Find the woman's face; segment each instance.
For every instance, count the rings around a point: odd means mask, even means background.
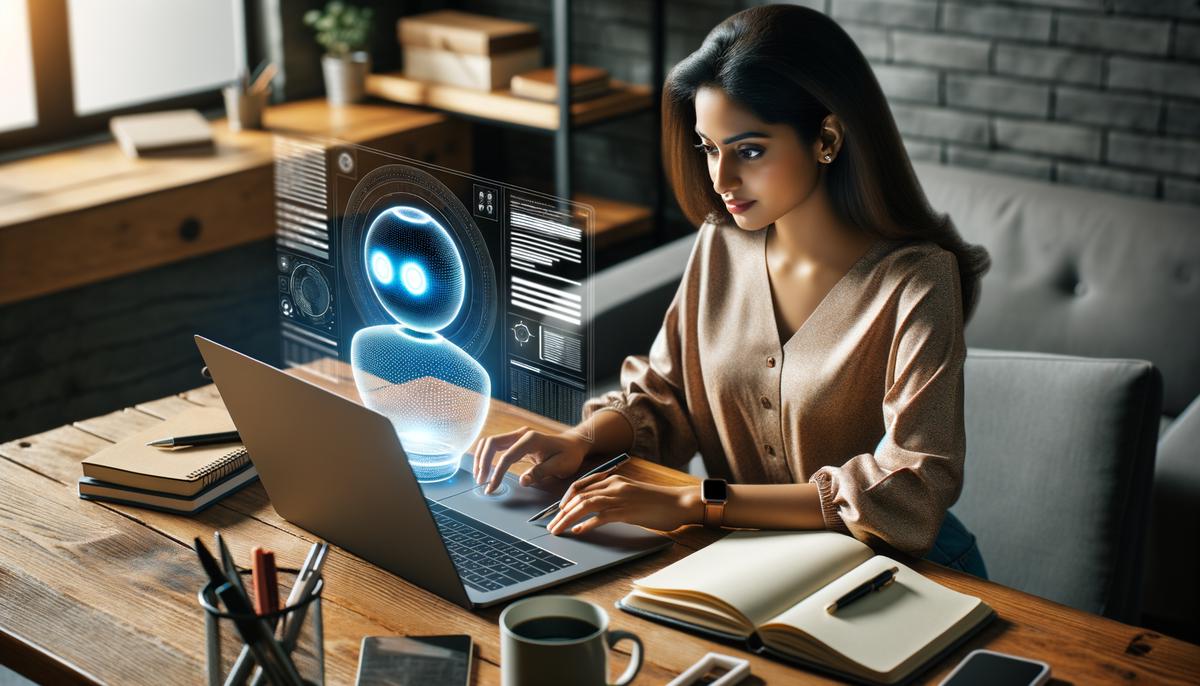
[[[740,228],[748,230],[759,230],[771,224],[805,201],[815,189],[820,179],[817,157],[819,143],[805,144],[790,125],[765,123],[718,88],[704,87],[698,90],[695,98],[696,130],[699,154],[705,155],[713,187]]]

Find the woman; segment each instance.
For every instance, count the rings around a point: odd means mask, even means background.
[[[575,475],[584,457],[629,451],[679,468],[699,450],[710,475],[730,480],[724,507],[703,501],[698,487],[662,487],[604,474],[581,480],[566,493],[563,509],[547,526],[553,534],[581,533],[607,522],[624,521],[666,531],[690,523],[765,529],[827,529],[982,575],[986,574],[972,536],[946,511],[961,492],[965,445],[962,403],[963,328],[989,261],[983,248],[966,244],[948,219],[932,212],[915,177],[884,96],[865,58],[843,30],[819,12],[792,6],[767,6],[740,11],[712,30],[699,49],[672,69],[664,89],[664,153],[675,193],[687,217],[702,225],[683,279],[648,357],[629,357],[622,368],[622,389],[586,402],[583,425],[558,435],[526,430],[479,439],[473,447],[476,480],[494,489],[511,463],[528,456],[534,464],[519,480],[527,485]]]

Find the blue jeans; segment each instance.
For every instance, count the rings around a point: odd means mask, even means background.
[[[952,513],[947,512],[933,547],[924,559],[986,579],[988,578],[985,564],[977,545],[975,538]]]

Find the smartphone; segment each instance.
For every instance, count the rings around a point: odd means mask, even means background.
[[[473,642],[469,635],[447,635],[443,636],[377,637],[363,637],[356,686],[469,686],[473,657]]]
[[[950,674],[941,682],[940,686],[1041,686],[1049,680],[1050,670],[1048,663],[1018,657],[983,649],[977,649],[968,654]]]

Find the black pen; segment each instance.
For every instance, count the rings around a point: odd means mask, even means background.
[[[626,452],[592,469],[573,480],[572,484],[587,477],[613,470],[628,460],[630,457]],[[530,524],[551,514],[561,506],[561,499],[553,503],[527,520]]]
[[[845,594],[826,607],[827,613],[832,614],[838,610],[871,593],[886,587],[894,582],[900,568],[893,566]]]
[[[241,442],[241,438],[237,430],[233,431],[163,438],[147,442],[148,446],[164,448],[174,448],[200,446],[227,443]]]

